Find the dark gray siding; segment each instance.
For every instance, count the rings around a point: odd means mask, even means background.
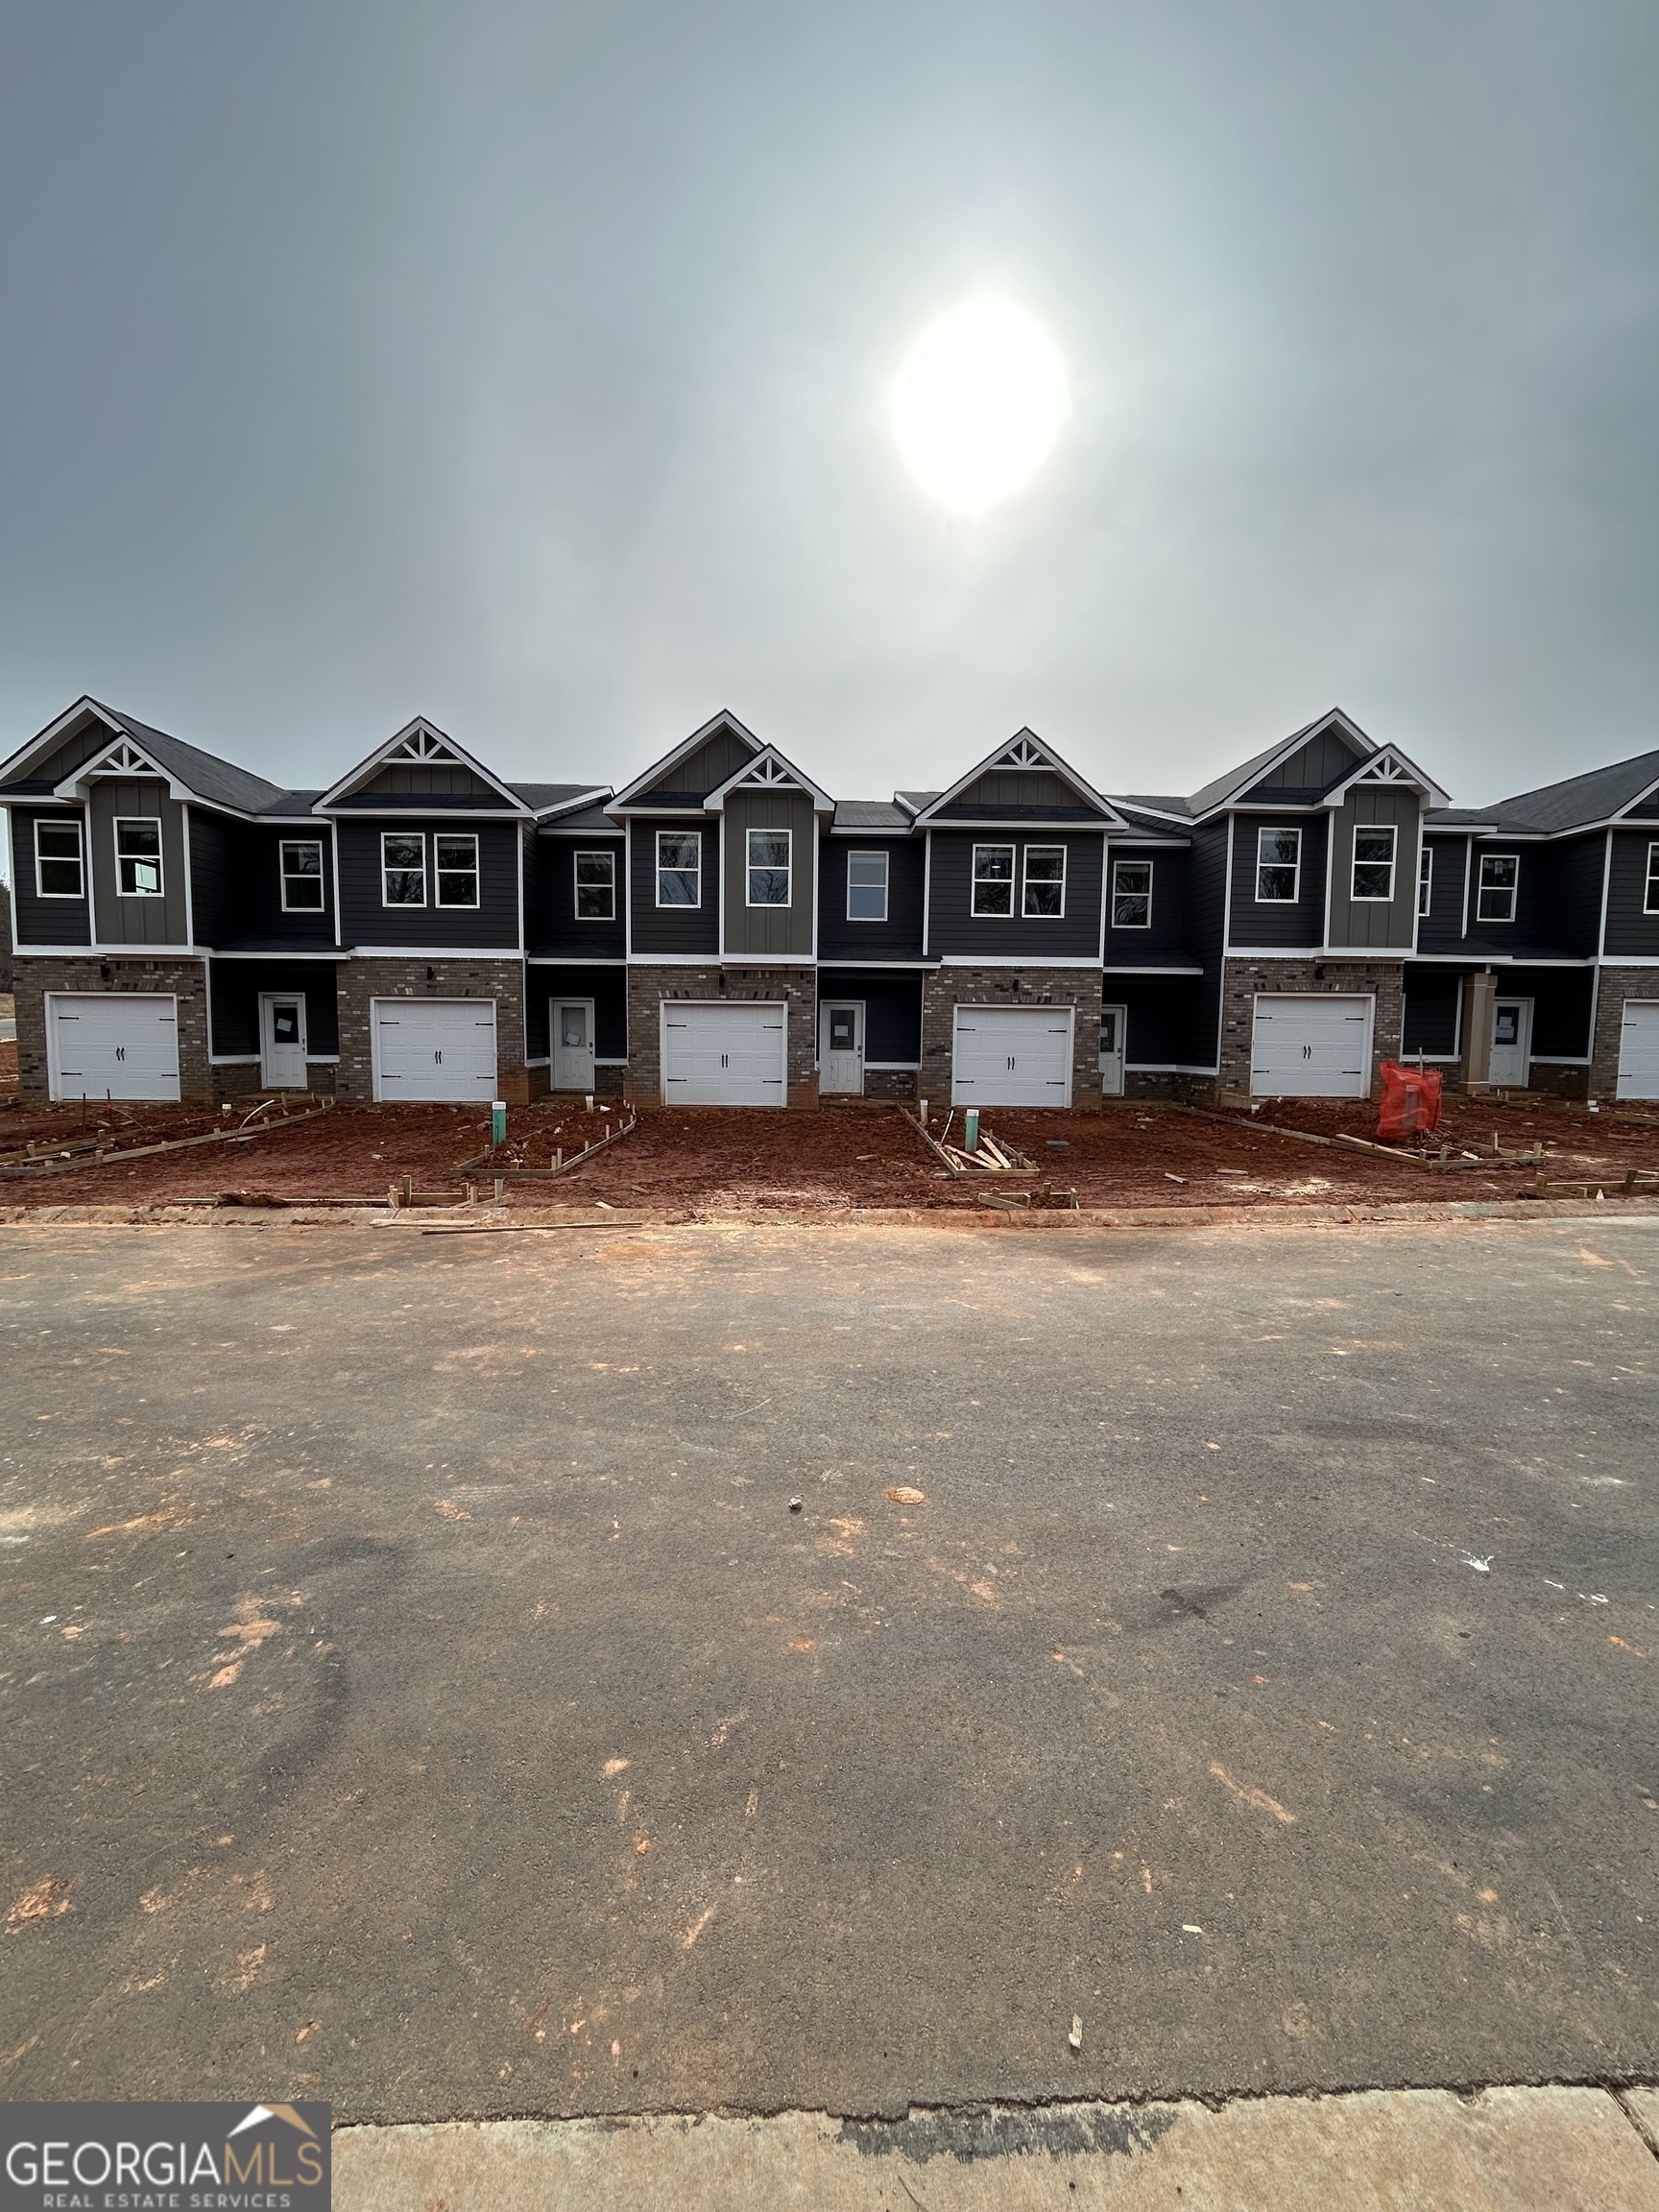
[[[1197,988],[1187,995],[1185,1042],[1178,1057],[1183,1065],[1207,1068],[1217,1066],[1227,873],[1228,819],[1221,818],[1194,829],[1188,862],[1186,950],[1203,962],[1204,974]]]
[[[626,841],[620,834],[596,832],[579,836],[543,834],[533,838],[535,894],[531,905],[530,943],[539,951],[604,960],[623,958],[626,945]],[[613,854],[615,870],[615,917],[612,923],[577,918],[575,910],[575,854],[602,850]]]
[[[84,945],[91,943],[89,900],[40,899],[37,889],[35,848],[35,822],[40,819],[53,820],[77,819],[83,827],[83,882],[87,882],[86,825],[80,809],[12,807],[11,831],[12,852],[15,942],[25,948],[32,945]]]
[[[1098,833],[974,833],[932,830],[931,911],[927,939],[929,951],[1041,965],[1047,958],[1098,957],[1104,838]],[[975,843],[1013,844],[1016,848],[1015,914],[1009,918],[974,917],[971,911],[973,850]],[[1065,912],[1061,919],[1029,919],[1020,913],[1025,846],[1064,845],[1068,852]]]
[[[719,955],[718,833],[709,817],[633,820],[630,825],[630,895],[633,954],[636,958],[664,953]],[[695,833],[701,840],[701,904],[696,908],[678,907],[659,908],[656,904],[656,832],[670,828],[684,833]]]
[[[30,781],[52,785],[60,782],[93,755],[108,747],[118,733],[99,717],[87,712],[75,730],[62,739],[53,752],[30,768]]]
[[[595,1050],[597,1060],[625,1061],[628,1053],[626,969],[614,966],[576,967],[534,965],[526,969],[526,1056],[532,1060],[546,1060],[550,1046],[549,1011],[553,998],[588,998],[593,1000]]]
[[[1250,813],[1235,816],[1232,910],[1229,942],[1233,947],[1285,949],[1318,946],[1322,941],[1325,922],[1327,818],[1324,814],[1295,816]],[[1299,896],[1295,903],[1256,901],[1259,831],[1269,828],[1301,830],[1302,841]]]
[[[1550,888],[1550,913],[1545,925],[1545,941],[1588,956],[1598,950],[1605,854],[1605,832],[1564,841],[1551,850],[1552,883]],[[1659,917],[1654,918],[1655,950],[1659,950]]]
[[[476,799],[498,807],[502,803],[501,794],[463,764],[390,763],[348,802],[354,805],[382,796],[403,799],[412,798]]]
[[[1244,796],[1276,790],[1302,789],[1322,792],[1353,771],[1364,756],[1334,728],[1320,732],[1285,759]]]
[[[383,817],[337,824],[345,944],[513,950],[518,943],[517,900],[518,825],[510,822],[439,823]],[[432,836],[454,829],[479,837],[480,904],[476,909],[438,907],[435,901]],[[381,831],[425,836],[428,903],[423,907],[386,906],[382,902]]]
[[[215,960],[208,963],[212,1052],[219,1057],[252,1056],[260,1051],[258,1001],[262,993],[292,992],[304,995],[306,1009],[306,1039],[308,1058],[331,1058],[339,1054],[336,966],[325,961],[286,962],[276,959],[271,961]]]
[[[824,837],[819,844],[820,888],[819,950],[821,961],[833,958],[877,960],[917,958],[921,955],[926,847],[920,836],[887,838],[878,835],[850,837]],[[888,855],[888,913],[886,923],[854,922],[847,918],[847,880],[849,853],[885,851]]]
[[[1534,1005],[1531,1049],[1533,1055],[1566,1060],[1590,1057],[1593,970],[1519,969],[1499,977],[1498,996],[1513,995],[1532,997]]]
[[[1107,964],[1134,961],[1137,955],[1175,951],[1185,945],[1187,885],[1189,854],[1181,850],[1140,851],[1114,838],[1108,854],[1106,953]],[[1152,892],[1149,927],[1119,929],[1114,927],[1112,887],[1114,866],[1119,860],[1152,864]]]
[[[1610,956],[1659,956],[1659,914],[1644,914],[1648,848],[1659,841],[1659,823],[1635,831],[1616,830],[1613,834],[1613,848],[1609,877],[1606,950]]]
[[[862,1001],[865,1007],[865,1058],[867,1064],[920,1065],[921,1058],[922,979],[920,974],[895,975],[821,968],[818,984],[818,1002]]]
[[[156,778],[97,779],[92,784],[89,805],[91,830],[93,908],[99,942],[128,946],[182,945],[188,942],[188,928],[182,807]],[[118,818],[158,819],[161,825],[162,892],[161,897],[118,897],[113,825]]]
[[[189,813],[188,839],[195,942],[208,947],[252,932],[242,915],[252,888],[245,827],[197,806]]]
[[[1415,792],[1396,786],[1362,782],[1350,789],[1328,832],[1335,841],[1331,878],[1330,945],[1356,949],[1407,950],[1412,947],[1417,891],[1420,802]],[[1392,900],[1385,903],[1352,899],[1354,841],[1357,829],[1368,825],[1390,825],[1396,833]]]
[[[1461,984],[1460,971],[1451,967],[1407,964],[1403,971],[1405,992],[1402,1057],[1408,1060],[1421,1053],[1427,1059],[1451,1059],[1458,1050],[1458,1000]]]
[[[967,809],[1052,809],[1075,810],[1083,804],[1076,790],[1051,770],[991,769],[978,777],[950,804]]]
[[[816,910],[817,824],[810,800],[799,793],[738,789],[728,796],[725,805],[724,868],[724,953],[734,960],[753,955],[812,957]],[[751,830],[786,830],[791,836],[790,902],[788,906],[747,906],[747,832]]]
[[[1418,950],[1451,952],[1457,950],[1462,939],[1463,896],[1469,845],[1466,835],[1430,835],[1427,841],[1431,854],[1431,911],[1419,921]]]
[[[756,757],[754,751],[733,730],[721,726],[698,749],[667,771],[662,781],[643,794],[638,804],[648,804],[663,796],[694,796],[701,801]]]
[[[241,902],[236,935],[312,942],[335,938],[332,829],[328,823],[276,827],[251,825],[243,832],[242,850],[246,867],[245,889]],[[322,844],[324,904],[321,911],[284,911],[281,903],[280,845],[288,840]]]

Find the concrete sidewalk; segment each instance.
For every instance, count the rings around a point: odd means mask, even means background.
[[[776,2212],[790,2206],[850,2212],[1659,2212],[1659,2090],[1492,2089],[1468,2099],[1444,2089],[1240,2101],[1216,2110],[1192,2103],[1069,2105],[917,2113],[902,2122],[846,2122],[800,2112],[762,2120],[708,2117],[344,2128],[334,2135],[335,2205],[345,2212]]]

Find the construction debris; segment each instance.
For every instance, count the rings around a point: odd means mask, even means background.
[[[952,1176],[963,1177],[978,1175],[1033,1175],[1039,1172],[1034,1162],[1011,1146],[1000,1145],[989,1129],[980,1124],[976,1128],[974,1148],[971,1150],[950,1144],[948,1140],[954,1113],[948,1117],[942,1138],[934,1139],[923,1118],[912,1119],[907,1113],[903,1115]]]
[[[113,1116],[99,1124],[95,1132],[60,1142],[30,1141],[23,1151],[0,1155],[0,1176],[26,1179],[74,1172],[210,1144],[247,1143],[273,1130],[311,1120],[333,1110],[334,1100],[306,1094],[287,1094],[261,1099],[238,1123],[185,1137],[123,1147],[114,1142],[117,1128]],[[122,1125],[132,1127],[133,1117],[122,1115]]]

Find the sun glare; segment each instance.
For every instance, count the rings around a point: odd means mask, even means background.
[[[979,300],[964,303],[937,320],[917,342],[900,375],[893,398],[894,428],[901,450],[921,483],[947,506],[968,512],[984,510],[1027,483],[1052,447],[1069,407],[1066,365],[1046,331],[1026,311],[1000,300]]]

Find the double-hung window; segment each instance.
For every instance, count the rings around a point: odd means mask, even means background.
[[[1659,843],[1650,843],[1647,849],[1644,913],[1648,914],[1659,913]]]
[[[114,826],[118,895],[125,897],[160,897],[163,892],[161,823],[154,818],[115,819]]]
[[[574,858],[575,913],[578,920],[610,921],[615,920],[615,853],[611,850],[576,852]]]
[[[383,904],[387,906],[424,906],[426,902],[426,880],[424,837],[422,832],[381,832]]]
[[[1015,846],[1011,845],[974,845],[973,853],[972,914],[976,917],[1011,917],[1014,910]]]
[[[1355,829],[1352,875],[1352,899],[1358,902],[1387,902],[1393,900],[1397,828],[1393,825],[1358,825]]]
[[[750,829],[747,832],[747,882],[746,902],[750,907],[789,905],[791,898],[791,832],[787,830]]]
[[[283,911],[320,912],[325,906],[322,841],[299,841],[281,840],[279,846],[280,902]]]
[[[1432,849],[1425,838],[1421,848],[1419,870],[1417,911],[1419,917],[1426,918],[1431,914],[1432,891]]]
[[[657,906],[661,907],[696,907],[700,905],[701,839],[699,833],[661,830],[657,834]]]
[[[40,897],[81,899],[85,895],[81,823],[77,820],[36,820],[35,830],[36,888]]]
[[[1064,846],[1027,845],[1024,850],[1023,894],[1022,910],[1027,918],[1058,918],[1063,916],[1065,907],[1066,850]]]
[[[477,908],[479,904],[479,841],[476,833],[434,833],[434,866],[436,881],[436,902],[438,906]]]
[[[1114,863],[1112,923],[1114,928],[1147,928],[1150,924],[1153,863],[1142,860],[1120,860]]]
[[[1483,922],[1512,923],[1515,917],[1518,883],[1518,854],[1484,854],[1480,856],[1477,902],[1477,920]]]
[[[1295,903],[1299,894],[1300,856],[1302,833],[1299,828],[1262,829],[1259,830],[1256,902],[1263,903]]]
[[[889,858],[886,851],[850,853],[848,856],[848,884],[847,916],[849,920],[882,923],[887,920]]]

